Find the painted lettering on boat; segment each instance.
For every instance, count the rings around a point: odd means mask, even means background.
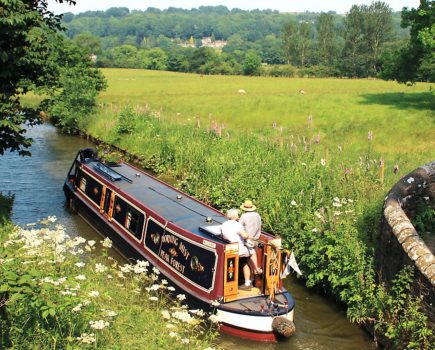
[[[216,251],[205,245],[188,239],[177,234],[152,219],[148,220],[146,233],[144,241],[145,246],[152,253],[173,270],[178,272],[184,278],[204,290],[211,290],[214,284],[217,259],[217,255]]]

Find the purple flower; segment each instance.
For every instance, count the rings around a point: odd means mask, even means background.
[[[316,143],[319,144],[320,144],[321,138],[320,131],[319,131],[316,139]]]

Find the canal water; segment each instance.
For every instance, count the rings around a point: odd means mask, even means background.
[[[99,239],[99,235],[88,226],[79,216],[71,214],[67,209],[62,187],[65,176],[79,148],[94,146],[81,137],[62,135],[52,125],[44,124],[29,130],[28,135],[34,139],[34,143],[31,148],[32,157],[21,157],[14,153],[7,153],[0,157],[0,192],[4,194],[13,193],[15,197],[12,218],[16,224],[23,225],[54,215],[58,218],[58,222],[64,226],[70,236],[80,235],[88,239]],[[297,332],[290,340],[273,344],[265,344],[243,340],[222,334],[217,341],[220,346],[228,349],[247,350],[293,350],[300,349],[325,350],[332,349],[336,350],[375,349],[368,335],[357,326],[349,323],[344,314],[333,302],[308,290],[302,282],[288,277],[286,281],[286,286],[296,299],[295,320]]]

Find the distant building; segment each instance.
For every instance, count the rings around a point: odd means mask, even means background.
[[[209,47],[217,49],[220,49],[227,45],[227,41],[221,40],[217,40],[213,41],[211,37],[205,37],[200,40],[201,42],[201,47]],[[178,45],[182,47],[196,47],[192,40],[187,41],[189,42],[179,43]]]

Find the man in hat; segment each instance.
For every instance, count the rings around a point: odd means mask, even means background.
[[[261,231],[261,227],[262,221],[260,215],[256,211],[256,207],[251,200],[246,200],[240,207],[244,212],[240,217],[239,221],[243,226],[245,231],[248,233],[249,237],[247,243],[252,245],[252,247],[256,247],[258,244],[257,242],[260,237]]]

